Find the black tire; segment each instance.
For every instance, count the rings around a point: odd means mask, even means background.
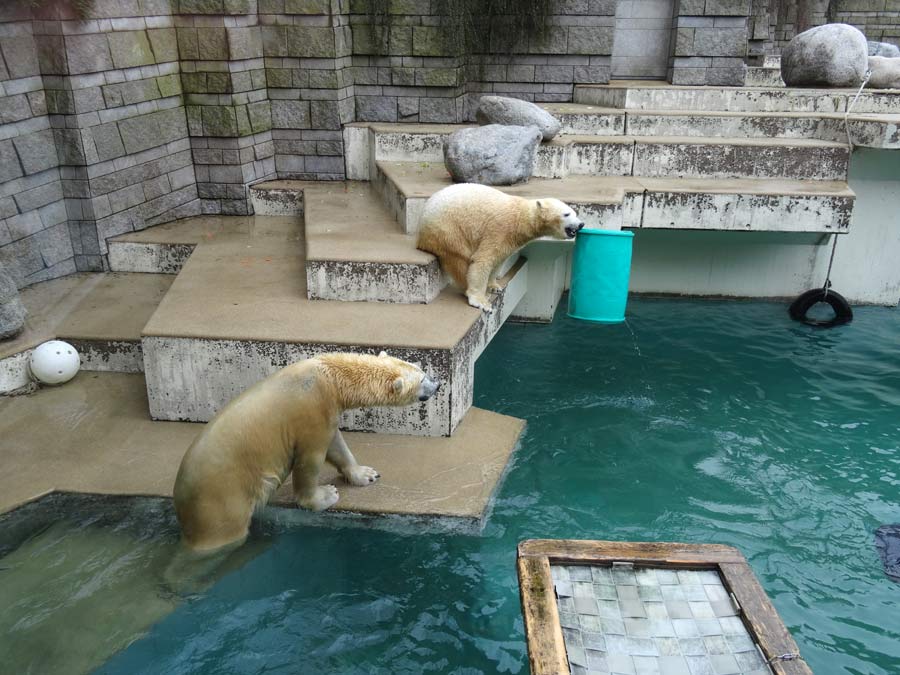
[[[853,316],[852,310],[846,299],[836,291],[819,288],[807,291],[794,300],[789,307],[789,313],[792,319],[814,327],[828,328],[852,322]],[[836,316],[826,321],[812,319],[807,316],[809,309],[820,301],[828,304],[833,310]]]

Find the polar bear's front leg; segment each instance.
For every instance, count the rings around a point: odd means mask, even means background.
[[[491,262],[480,258],[473,258],[470,264],[467,275],[467,284],[466,295],[471,306],[479,308],[487,312],[492,312],[491,303],[487,296],[487,289],[490,276],[494,266]]]
[[[320,450],[307,452],[295,459],[292,474],[293,489],[295,500],[299,507],[315,511],[323,511],[334,505],[339,499],[337,488],[333,485],[318,486],[318,479],[319,473],[326,457],[326,451],[324,447]]]
[[[374,468],[359,465],[349,449],[340,432],[337,430],[330,444],[326,456],[326,460],[338,469],[348,482],[357,486],[366,486],[375,482],[380,476]]]

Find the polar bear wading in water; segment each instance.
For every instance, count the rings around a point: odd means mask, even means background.
[[[537,237],[548,236],[561,239],[573,238],[584,226],[573,209],[561,201],[553,198],[527,199],[508,195],[498,190],[483,185],[466,183],[447,187],[434,194],[424,205],[416,247],[437,256],[445,273],[466,293],[469,305],[491,312],[488,290],[497,290],[496,269],[514,252]]]
[[[350,484],[364,486],[375,482],[380,475],[372,468],[358,465],[338,429],[339,415],[346,409],[375,406],[403,406],[429,399],[440,385],[415,365],[389,356],[384,351],[378,356],[342,353],[326,354],[289,365],[246,390],[232,401],[211,420],[186,452],[177,474],[174,490],[174,502],[185,545],[193,551],[208,552],[244,542],[254,509],[264,506],[289,473],[292,477],[294,496],[299,507],[320,511],[338,502],[338,490],[332,485],[318,486],[318,475],[325,460],[337,468]]]

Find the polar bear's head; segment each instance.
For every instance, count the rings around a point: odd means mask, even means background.
[[[579,219],[577,213],[569,206],[560,200],[552,198],[543,198],[536,201],[543,231],[548,235],[561,239],[571,239],[584,227],[584,223]]]
[[[378,358],[387,362],[391,370],[395,372],[391,384],[392,397],[396,402],[395,404],[400,405],[417,401],[425,401],[435,394],[440,385],[439,381],[430,377],[416,364],[389,356],[386,352],[382,351]]]

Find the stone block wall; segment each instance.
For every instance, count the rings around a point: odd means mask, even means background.
[[[464,55],[452,53],[453,48],[446,38],[449,29],[438,2],[419,0],[389,3],[387,20],[373,32],[366,0],[355,0],[350,3],[350,23],[352,31],[352,63],[357,121],[403,121],[429,123],[461,122],[473,119],[476,99],[485,94],[507,95],[535,102],[570,101],[575,83],[604,83],[609,81],[615,19],[615,0],[560,0],[547,20],[546,35],[530,44],[520,44],[505,54]],[[496,35],[504,30],[503,19],[498,19],[493,26],[484,28]]]
[[[19,287],[76,271],[75,255],[68,230],[66,204],[55,142],[40,72],[38,49],[30,16],[7,6],[0,11],[4,21],[0,25],[0,265],[7,269]]]
[[[900,46],[900,0],[781,0],[753,0],[752,21],[750,40],[750,55],[754,57],[779,52],[796,34],[816,26],[835,22],[853,25],[863,32],[869,40],[888,42]]]
[[[0,133],[9,138],[15,151],[0,191],[11,194],[18,210],[9,238],[0,237],[0,262],[11,271],[20,286],[77,271],[104,270],[107,237],[200,212],[182,95],[177,49],[170,3],[158,0],[95,0],[85,6],[68,3],[5,3],[0,11],[0,46],[9,80],[4,83],[5,93],[12,93],[11,116],[3,115]],[[28,112],[14,97],[22,95],[35,101]],[[25,80],[14,76],[28,72]]]
[[[687,85],[717,85],[742,86],[744,79],[744,61],[747,54],[749,30],[750,0],[677,0],[670,44],[671,54],[668,79],[672,84]]]

